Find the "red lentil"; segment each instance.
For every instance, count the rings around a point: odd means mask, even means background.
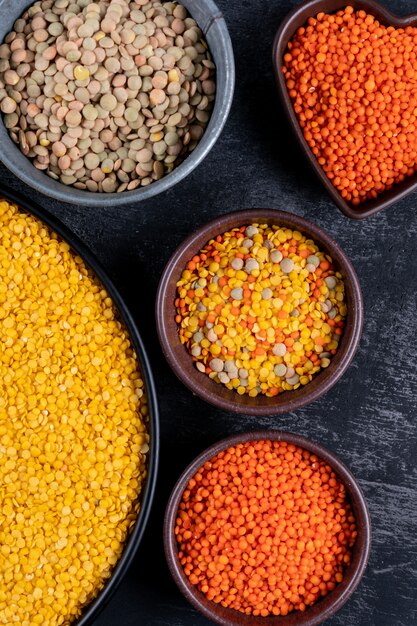
[[[355,11],[350,5],[332,15],[321,13],[310,19],[305,27],[301,27],[288,45],[283,68],[288,90],[306,140],[324,171],[344,198],[356,205],[383,192],[415,173],[417,165],[417,97],[416,92],[417,70],[417,29],[412,27],[403,28],[385,27],[373,16],[362,10]]]
[[[356,523],[345,487],[329,465],[307,450],[285,442],[273,441],[251,441],[226,449],[204,464],[189,482],[179,507],[175,529],[181,565],[190,581],[211,601],[242,612],[258,616],[285,615],[294,610],[302,611],[333,590],[343,579],[345,570],[351,560],[352,548],[357,537]]]

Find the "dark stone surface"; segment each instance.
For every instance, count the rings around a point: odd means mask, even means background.
[[[151,519],[133,566],[109,605],[95,622],[97,626],[202,626],[210,623],[194,611],[181,596],[171,579],[165,563],[162,544],[162,521],[165,504],[176,478],[196,454],[215,441],[233,433],[267,427],[290,430],[311,437],[335,451],[359,479],[367,497],[373,521],[373,548],[369,565],[360,587],[341,611],[327,623],[331,626],[415,626],[417,622],[417,498],[416,369],[417,197],[415,193],[385,212],[360,223],[348,220],[333,205],[310,172],[282,118],[274,88],[269,51],[276,28],[294,2],[279,0],[217,1],[229,24],[236,56],[237,86],[233,109],[221,138],[204,163],[188,178],[166,194],[139,205],[100,211],[61,204],[33,193],[1,166],[0,180],[36,199],[74,230],[97,255],[121,291],[136,318],[150,356],[159,394],[162,432],[161,463],[156,496]],[[158,279],[171,253],[193,227],[230,210],[251,207],[275,207],[301,214],[329,231],[350,255],[361,281],[365,302],[365,325],[360,349],[346,375],[325,397],[298,412],[275,418],[257,419],[220,412],[194,397],[177,381],[164,360],[156,337],[153,313]],[[384,0],[387,7],[403,15],[416,9],[414,0]]]

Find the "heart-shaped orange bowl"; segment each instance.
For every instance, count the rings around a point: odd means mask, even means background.
[[[417,188],[417,171],[392,187],[382,192],[375,198],[368,199],[356,206],[351,202],[344,199],[323,170],[309,146],[305,138],[287,88],[286,81],[283,71],[284,56],[287,50],[288,44],[299,28],[305,25],[309,18],[314,17],[321,12],[331,14],[350,6],[357,10],[363,10],[377,19],[384,26],[392,26],[396,28],[417,27],[417,13],[403,17],[395,16],[381,5],[373,0],[350,1],[346,0],[307,0],[289,13],[282,23],[276,34],[273,46],[273,65],[280,98],[290,123],[294,130],[299,143],[315,172],[338,207],[347,216],[354,219],[363,219],[393,204]]]

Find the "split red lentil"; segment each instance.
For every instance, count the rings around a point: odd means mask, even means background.
[[[280,441],[251,441],[226,449],[205,464],[188,483],[179,507],[175,529],[180,562],[189,580],[211,601],[242,612],[258,616],[285,615],[294,610],[303,611],[334,589],[343,579],[345,570],[351,561],[352,549],[357,537],[356,523],[345,486],[327,463],[305,449]]]
[[[396,28],[382,25],[376,18],[362,10],[355,11],[350,5],[332,15],[321,12],[314,18],[309,19],[306,26],[300,28],[288,45],[283,68],[288,90],[306,140],[324,171],[344,198],[356,205],[379,194],[414,173],[417,167],[417,31],[416,27]]]
[[[68,625],[81,614],[83,607],[95,597],[111,574],[140,509],[138,497],[145,479],[149,436],[147,431],[148,411],[144,386],[133,347],[107,293],[78,256],[39,220],[20,211],[17,206],[0,199],[0,495],[0,623],[49,626]]]
[[[284,391],[295,389],[310,382],[315,374],[330,364],[342,335],[347,312],[343,281],[331,257],[322,252],[315,243],[298,231],[264,224],[251,224],[225,232],[212,240],[190,260],[177,285],[176,320],[179,326],[180,339],[190,352],[199,371],[240,394],[275,396]]]

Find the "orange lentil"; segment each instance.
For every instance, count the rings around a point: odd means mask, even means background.
[[[242,443],[220,452],[202,467],[189,482],[181,500],[175,526],[179,560],[190,582],[215,603],[255,616],[284,615],[296,610],[302,611],[333,590],[343,579],[345,571],[351,560],[352,548],[357,537],[356,524],[345,486],[326,462],[302,448],[285,442],[261,440]]]
[[[383,192],[417,171],[417,115],[416,70],[417,65],[416,28],[388,28],[363,10],[355,11],[350,5],[332,15],[320,13],[299,29],[289,44],[283,59],[283,70],[290,96],[306,140],[324,171],[344,198],[356,205]]]

